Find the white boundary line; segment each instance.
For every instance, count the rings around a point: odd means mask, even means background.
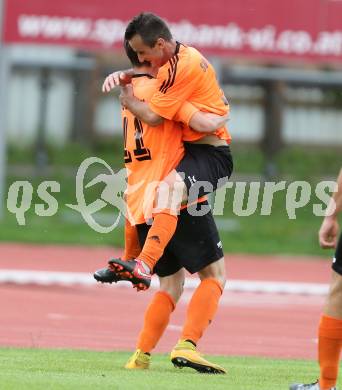
[[[26,284],[35,284],[47,286],[54,285],[70,285],[93,286],[97,284],[91,273],[73,272],[62,272],[3,269],[0,270],[0,284],[9,283],[25,285]],[[328,291],[328,284],[314,283],[285,282],[265,281],[228,280],[225,290],[240,292],[284,294],[305,295],[326,295]],[[196,288],[199,283],[199,279],[190,278],[186,278],[185,284],[185,288],[190,289]],[[114,284],[110,285],[116,287],[125,286],[131,286],[130,282],[121,282]],[[152,288],[158,288],[159,284],[157,278],[152,278]]]

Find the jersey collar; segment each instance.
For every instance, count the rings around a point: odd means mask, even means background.
[[[140,74],[136,74],[131,77],[134,78],[143,77],[147,77],[151,79],[155,78],[151,75],[147,73],[138,73]]]

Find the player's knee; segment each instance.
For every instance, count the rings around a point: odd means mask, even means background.
[[[226,281],[225,275],[219,274],[220,275],[216,275],[214,278],[220,285],[222,289],[222,291],[225,287]]]
[[[342,308],[341,304],[342,300],[342,276],[333,270],[332,274],[332,278],[328,295],[325,304],[324,309],[324,313],[329,316],[339,318],[342,316]]]
[[[225,288],[226,283],[226,279],[225,275],[221,275],[215,279],[220,283],[222,290]]]
[[[169,185],[170,196],[172,200],[178,202],[176,203],[180,203],[183,199],[184,195],[186,192],[186,186],[184,182],[182,181],[178,181],[174,182],[170,182]]]
[[[164,208],[169,207],[170,201],[170,195],[169,190],[164,184],[163,186],[159,186],[156,190],[155,205],[156,208]]]
[[[209,276],[200,276],[201,281],[203,281],[207,279],[214,279],[220,286],[223,291],[224,287],[225,289],[226,279],[223,275],[213,275]]]
[[[226,274],[224,258],[222,258],[217,261],[211,264],[203,269],[198,273],[201,280],[207,279],[209,278],[216,279],[219,283],[223,290],[224,289],[226,282]]]
[[[340,275],[339,277],[334,279],[331,284],[330,286],[330,290],[328,296],[328,300],[332,301],[333,302],[342,302],[342,278]]]
[[[184,290],[184,283],[178,286],[177,287],[174,294],[175,303],[177,303],[182,295]]]
[[[177,304],[183,292],[183,286],[181,285],[177,285],[171,286],[173,285],[167,285],[169,286],[165,286],[160,290],[165,292],[171,296],[175,304]]]
[[[185,199],[186,201],[186,196],[187,192],[185,183],[182,181],[176,181],[171,178],[167,178],[162,182],[161,182],[156,191],[157,207],[160,208],[167,208],[178,207]]]
[[[183,292],[184,288],[184,278],[182,274],[180,275],[175,274],[174,276],[164,278],[160,278],[160,290],[165,292],[171,296],[175,303],[176,304],[180,298]]]

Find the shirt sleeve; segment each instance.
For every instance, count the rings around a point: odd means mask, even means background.
[[[185,101],[181,106],[179,110],[175,115],[174,120],[178,122],[182,122],[184,124],[189,127],[189,123],[193,115],[200,110],[194,106],[194,105],[189,102]]]
[[[196,85],[196,64],[190,55],[178,59],[178,55],[175,55],[163,66],[159,70],[157,77],[160,85],[159,89],[152,97],[149,104],[150,109],[157,114],[166,119],[172,120],[183,104],[191,95],[197,86]]]

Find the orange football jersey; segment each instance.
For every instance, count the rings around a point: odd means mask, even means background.
[[[122,108],[123,129],[124,133],[125,165],[127,169],[127,184],[126,197],[128,217],[132,225],[136,224],[145,223],[152,215],[154,197],[156,188],[161,180],[165,178],[170,171],[176,167],[184,155],[184,149],[182,139],[182,129],[180,124],[173,121],[166,120],[160,125],[155,127],[151,127],[137,119],[129,110]],[[134,94],[137,98],[148,102],[157,89],[158,80],[147,75],[138,75],[132,79]]]
[[[177,42],[176,54],[165,64],[159,68],[157,78],[159,83],[157,92],[153,95],[149,104],[151,110],[166,119],[180,121],[188,125],[181,117],[182,106],[186,101],[192,104],[201,111],[222,115],[226,114],[229,110],[229,106],[225,104],[223,92],[219,86],[213,66],[194,48],[185,46]],[[199,133],[187,127],[183,131],[183,141],[194,141],[204,137],[207,133]],[[231,137],[227,129],[223,127],[214,132],[219,138],[226,140],[230,144]]]

